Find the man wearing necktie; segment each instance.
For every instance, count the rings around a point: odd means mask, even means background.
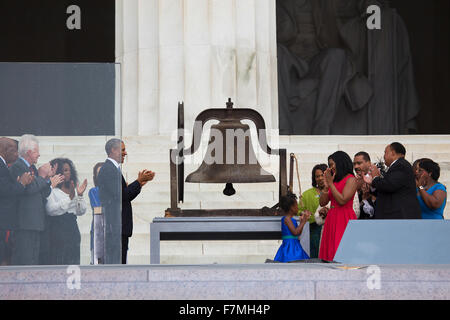
[[[389,167],[386,173],[382,177],[379,169],[373,164],[369,170],[369,175],[364,176],[364,181],[368,183],[372,188],[376,189],[376,193],[377,197],[375,205],[375,219],[421,219],[421,212],[419,203],[416,194],[416,190],[415,177],[410,163],[405,159],[406,151],[405,147],[397,141],[386,146],[384,156],[385,164]]]
[[[143,186],[154,178],[155,173],[148,170],[139,171],[138,177],[133,183],[127,184],[120,170],[120,164],[122,164],[127,153],[123,141],[113,138],[106,143],[105,148],[108,157],[101,168],[97,178],[99,190],[100,201],[103,207],[105,231],[105,264],[126,264],[129,239],[132,235],[133,226],[131,201],[140,193]]]
[[[32,182],[33,178],[31,174],[27,172],[18,177],[13,177],[9,171],[8,167],[17,160],[18,154],[17,145],[14,140],[3,137],[0,140],[0,265],[11,265],[11,259],[12,249],[14,246],[15,233],[17,222],[16,211],[15,209],[18,196],[24,194],[26,186]]]
[[[40,156],[39,149],[39,144],[37,138],[32,135],[24,135],[20,138],[18,149],[19,157],[10,168],[11,174],[15,177],[19,177],[28,172],[34,177],[33,181],[25,187],[25,192],[17,198],[17,220],[16,245],[12,254],[12,264],[17,265],[35,265],[39,264],[39,256],[41,243],[41,239],[44,228],[45,217],[46,213],[44,200],[49,196],[52,184],[55,185],[61,182],[62,176],[54,176],[55,168],[51,167],[49,162],[36,169],[35,165]]]

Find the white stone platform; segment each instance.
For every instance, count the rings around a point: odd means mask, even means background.
[[[0,300],[24,299],[87,300],[132,299],[175,300],[321,300],[327,299],[350,300],[414,300],[418,299],[431,300],[450,300],[450,265],[382,265],[377,267],[361,266],[347,266],[336,264],[314,264],[300,263],[280,264],[270,263],[254,265],[166,265],[119,266],[84,266],[79,269],[79,290],[72,277],[75,273],[65,266],[51,267],[0,267]],[[375,278],[374,270],[379,272]]]

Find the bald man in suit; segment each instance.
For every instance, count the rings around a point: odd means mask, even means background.
[[[382,177],[379,169],[373,164],[369,170],[369,176],[364,176],[364,180],[372,186],[375,190],[377,197],[375,205],[375,219],[421,219],[421,209],[416,194],[417,193],[415,179],[411,164],[405,158],[406,150],[404,146],[396,141],[387,146],[386,145],[384,157],[385,163],[389,168]]]

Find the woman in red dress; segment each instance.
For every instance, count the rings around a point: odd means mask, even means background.
[[[329,168],[325,170],[325,188],[320,195],[320,206],[326,206],[331,200],[331,205],[325,221],[320,247],[319,258],[326,261],[333,261],[335,255],[349,220],[357,219],[353,207],[353,199],[357,189],[356,180],[353,174],[353,164],[348,154],[342,151],[337,151],[328,157],[328,164]]]

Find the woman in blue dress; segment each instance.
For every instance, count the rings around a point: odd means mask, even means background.
[[[91,207],[92,209],[92,220],[90,234],[91,264],[95,264],[94,249],[94,236],[95,222],[97,222],[95,218],[95,214],[101,213],[101,206],[97,181],[98,174],[104,162],[99,162],[94,166],[93,171],[93,177],[94,187],[90,189],[88,193]],[[98,231],[102,228],[97,228]],[[102,236],[101,234],[96,236]]]
[[[446,187],[440,183],[438,181],[440,174],[440,166],[432,160],[426,159],[419,162],[416,178],[417,189],[418,191],[417,195],[422,213],[422,219],[444,219],[443,215],[447,200],[447,196]]]
[[[294,216],[297,216],[298,210],[298,203],[294,194],[289,194],[286,196],[280,198],[280,208],[284,211],[285,215],[281,220],[282,239],[283,241],[275,256],[274,261],[283,262],[288,262],[309,259],[308,254],[303,249],[300,243],[299,238],[305,225],[310,217],[309,211],[301,215],[299,226]]]

